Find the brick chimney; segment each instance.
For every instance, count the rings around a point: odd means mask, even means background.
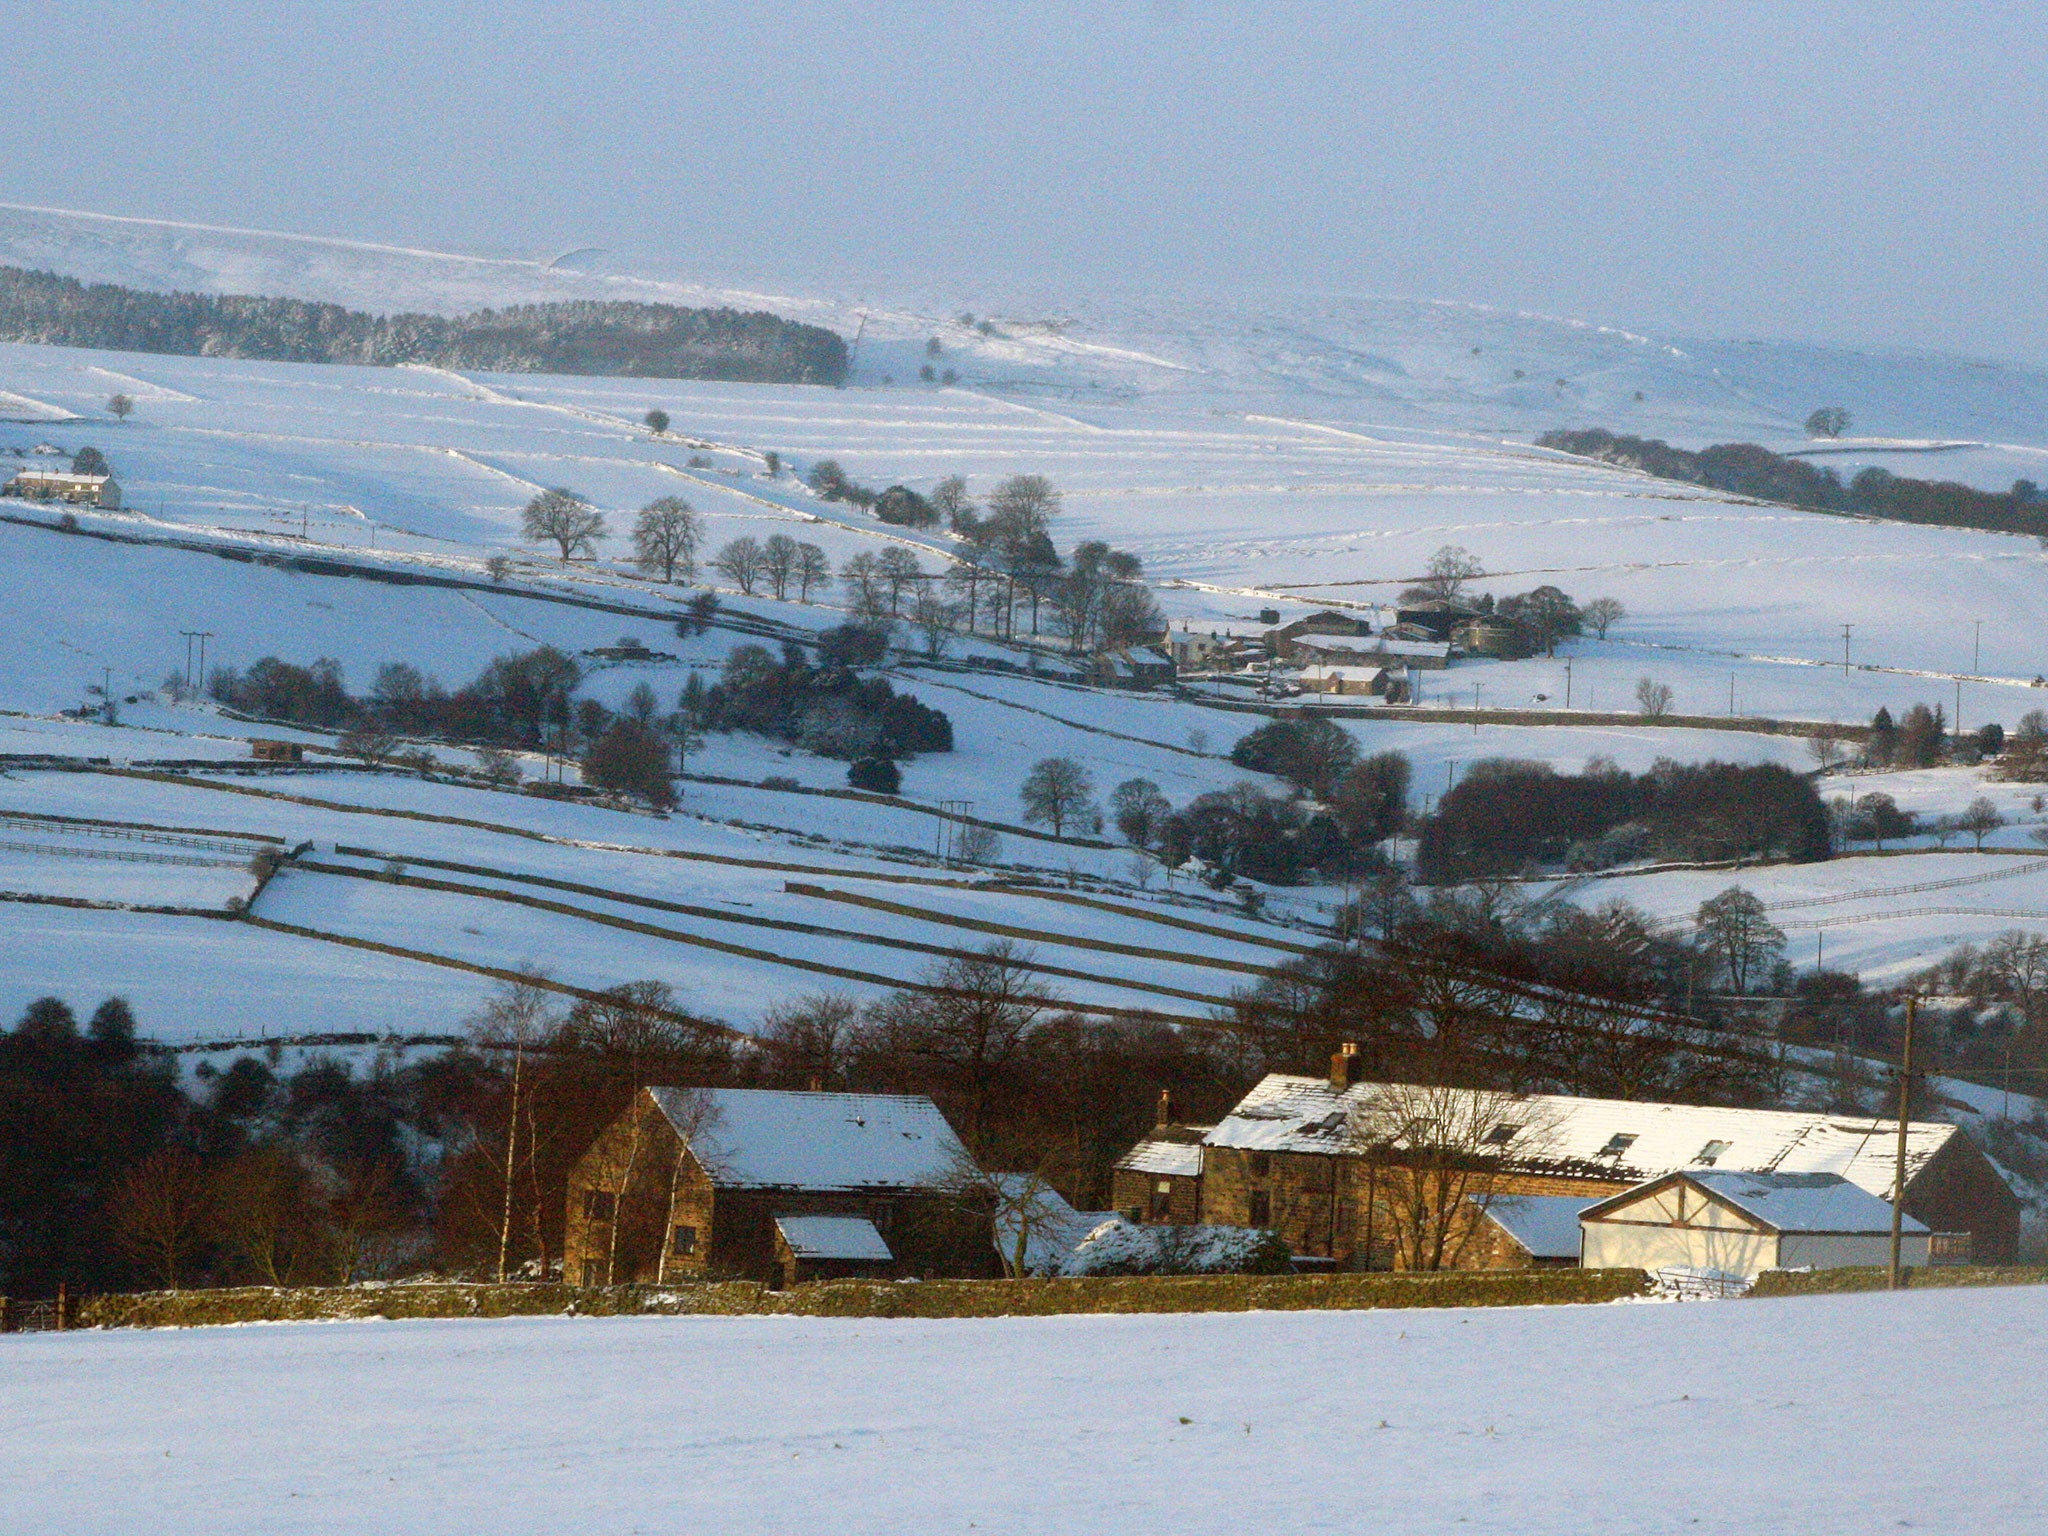
[[[1173,1123],[1173,1108],[1170,1089],[1162,1088],[1159,1094],[1156,1113],[1155,1128],[1164,1128]]]
[[[1363,1065],[1356,1042],[1344,1042],[1331,1059],[1329,1080],[1332,1091],[1340,1094],[1363,1079]]]

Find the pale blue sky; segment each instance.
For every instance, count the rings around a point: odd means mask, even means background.
[[[1930,347],[2048,363],[2048,291],[2039,254],[2048,189],[2048,29],[2037,6],[1871,4],[1215,4],[1192,0],[1115,4],[577,0],[174,0],[161,4],[10,0],[14,77],[0,139],[0,200],[467,248],[636,250],[723,280],[831,278],[974,293],[1022,285],[1063,295],[1277,285],[1474,300],[1672,331]]]

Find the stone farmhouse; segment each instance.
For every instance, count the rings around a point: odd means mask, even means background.
[[[1269,1228],[1302,1258],[1352,1270],[1402,1265],[1396,1208],[1419,1180],[1418,1167],[1445,1165],[1445,1150],[1412,1147],[1397,1130],[1386,1130],[1382,1107],[1406,1094],[1429,1093],[1459,1101],[1471,1116],[1489,1118],[1449,1160],[1460,1164],[1459,1227],[1442,1257],[1457,1267],[1491,1268],[1565,1262],[1576,1213],[1541,1197],[1566,1197],[1577,1210],[1668,1175],[1715,1170],[1748,1174],[1832,1174],[1883,1202],[1892,1196],[1897,1122],[1829,1114],[1454,1090],[1421,1090],[1361,1081],[1354,1046],[1335,1055],[1328,1079],[1271,1073],[1212,1128],[1157,1128],[1118,1165],[1113,1190],[1118,1209],[1137,1222],[1184,1221],[1191,1202],[1203,1223]],[[1953,1124],[1910,1122],[1904,1211],[1928,1228],[1932,1262],[2012,1263],[2017,1249],[2020,1203],[1990,1160]]]
[[[750,1278],[780,1285],[845,1276],[982,1275],[994,1269],[988,1222],[963,1211],[947,1189],[974,1166],[940,1110],[923,1096],[651,1087],[641,1091],[623,1115],[602,1133],[570,1172],[563,1276],[579,1285],[654,1283],[701,1278]]]
[[[103,510],[119,510],[122,505],[122,487],[110,476],[26,468],[17,472],[0,490],[0,496],[92,506]]]

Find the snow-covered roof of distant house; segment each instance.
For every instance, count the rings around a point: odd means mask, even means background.
[[[940,1182],[966,1153],[934,1102],[926,1097],[768,1090],[649,1088],[653,1101],[692,1149],[717,1186],[817,1190],[924,1187]]]
[[[1301,635],[1289,643],[1297,653],[1363,656],[1374,655],[1446,658],[1451,644],[1446,641],[1407,640],[1378,635],[1316,635]]]
[[[1832,1173],[1751,1173],[1711,1170],[1676,1175],[1719,1197],[1766,1226],[1782,1233],[1889,1234],[1893,1211],[1890,1202]],[[1611,1210],[1624,1209],[1646,1192],[1643,1186],[1587,1207],[1587,1219],[1597,1220]],[[1930,1229],[1909,1215],[1902,1217],[1902,1231],[1921,1235]]]
[[[774,1217],[775,1225],[792,1252],[799,1259],[830,1260],[890,1261],[893,1254],[872,1221],[864,1217],[840,1215],[795,1215],[779,1214]]]
[[[1593,1203],[1581,1196],[1510,1195],[1493,1197],[1490,1201],[1481,1195],[1467,1197],[1483,1207],[1485,1216],[1499,1226],[1533,1258],[1578,1260],[1581,1252],[1580,1212]]]
[[[1638,1182],[1676,1172],[1832,1173],[1881,1198],[1891,1190],[1897,1123],[1824,1113],[1682,1105],[1550,1095],[1516,1097],[1501,1122],[1523,1128],[1499,1144],[1506,1163]],[[1269,1073],[1204,1139],[1204,1145],[1262,1151],[1339,1152],[1347,1148],[1349,1116],[1389,1092],[1437,1092],[1363,1082],[1337,1094],[1326,1079]],[[1909,1181],[1957,1134],[1956,1126],[1912,1121],[1907,1130],[1907,1177]]]
[[[1199,1176],[1202,1171],[1202,1148],[1199,1140],[1179,1140],[1152,1135],[1139,1142],[1114,1165],[1118,1169],[1153,1176]]]
[[[16,481],[95,488],[103,486],[113,478],[107,474],[86,474],[27,467],[17,471],[14,477]]]

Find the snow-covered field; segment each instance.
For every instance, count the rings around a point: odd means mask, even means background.
[[[12,1533],[171,1532],[778,1531],[1031,1533],[1353,1531],[1848,1536],[1903,1529],[1966,1536],[2039,1530],[2038,1427],[2048,1407],[2047,1295],[2026,1288],[1672,1305],[923,1322],[768,1319],[536,1320],[376,1323],[13,1336],[0,1341],[0,1411],[8,1425],[10,1476],[0,1482],[0,1524]],[[108,1412],[114,1399],[153,1402],[148,1413]]]
[[[1970,725],[2033,708],[2048,594],[2033,541],[1829,518],[1747,504],[1533,448],[1548,426],[1598,424],[1694,443],[1739,437],[1799,449],[1798,423],[1822,396],[1849,405],[1863,433],[1829,460],[1998,485],[2048,459],[2033,443],[2048,382],[2024,369],[1657,338],[1539,316],[1391,299],[1106,303],[970,329],[946,303],[718,292],[659,273],[598,273],[334,242],[0,208],[0,257],[121,281],[447,311],[551,297],[627,297],[764,307],[864,334],[846,389],[330,367],[0,345],[0,457],[95,444],[115,462],[130,511],[79,514],[87,539],[10,500],[0,532],[0,757],[50,754],[122,764],[243,758],[252,734],[331,745],[331,735],[234,720],[155,692],[203,630],[212,666],[332,658],[358,692],[391,660],[461,685],[497,655],[547,642],[579,653],[634,635],[674,660],[592,666],[584,692],[613,706],[644,681],[666,708],[691,676],[710,677],[743,633],[676,638],[667,620],[690,589],[657,587],[626,567],[625,524],[652,497],[686,494],[706,519],[707,545],[780,531],[818,543],[834,561],[907,543],[932,573],[956,557],[944,533],[909,534],[809,494],[796,474],[828,456],[871,485],[1044,473],[1067,494],[1060,544],[1096,537],[1140,553],[1168,615],[1190,625],[1390,598],[1444,542],[1471,549],[1500,594],[1548,582],[1629,606],[1614,635],[1520,663],[1469,662],[1422,678],[1425,704],[1548,710],[1555,726],[1347,721],[1362,748],[1408,753],[1419,806],[1484,757],[1645,768],[1661,757],[1808,764],[1797,737],[1590,721],[1563,712],[1627,710],[1643,676],[1671,684],[1679,713],[1864,721],[1877,707],[1942,702]],[[789,958],[906,980],[945,949],[986,939],[958,919],[996,920],[1055,934],[1038,949],[1076,1001],[1189,1010],[1233,977],[1196,961],[1242,953],[1235,942],[1017,896],[926,894],[955,921],[887,915],[782,889],[795,874],[715,862],[738,857],[862,874],[944,874],[942,800],[1012,824],[1029,763],[1055,753],[1086,762],[1100,791],[1145,776],[1177,803],[1241,779],[1226,752],[1258,717],[1021,676],[899,665],[893,681],[953,717],[958,750],[905,764],[904,805],[885,806],[758,787],[769,776],[835,789],[845,767],[755,736],[713,736],[689,766],[746,784],[689,784],[682,813],[667,821],[394,777],[351,774],[229,780],[356,805],[354,813],[98,774],[0,773],[0,809],[232,829],[474,864],[863,934],[793,939],[773,964],[480,897],[293,873],[262,897],[257,914],[491,966],[536,963],[581,986],[659,975],[697,1005],[743,1024],[807,978]],[[283,975],[296,954],[361,984],[277,1004],[324,1027],[391,1027],[401,1016],[469,1006],[477,978],[312,941],[243,933],[212,944]],[[2031,919],[1917,914],[1918,906],[2048,910],[2020,877],[1959,896],[1781,909],[1798,948],[1813,917],[1832,961],[1887,977],[1980,930]],[[1115,892],[1137,908],[1214,911],[1125,853],[1003,833],[997,869]],[[0,888],[116,902],[212,872],[3,851]],[[1844,871],[1650,877],[1575,887],[1575,898],[1621,893],[1671,917],[1736,879],[1779,901],[1841,893],[1867,877]],[[2032,791],[1948,770],[1827,781],[1830,796],[1881,788],[1930,817],[1988,792],[2011,818],[1993,846],[2032,847]],[[613,522],[598,563],[567,567],[519,539],[518,509],[536,488],[560,483],[589,494]],[[158,1002],[149,1026],[172,1039],[208,1037],[236,989],[167,985],[141,936],[113,971]],[[44,989],[48,960],[22,941],[81,916],[0,903],[0,999]],[[506,579],[469,591],[289,570],[275,556],[309,554],[483,583],[491,556],[513,557]],[[726,594],[733,612],[813,631],[844,618],[832,592],[805,604]],[[1925,884],[1963,857],[1924,844],[1872,883]],[[1275,915],[1325,918],[1340,892],[1273,892]],[[1180,958],[1107,956],[1062,944],[1060,933],[1159,948]],[[744,926],[617,907],[593,906],[745,942]],[[120,727],[63,717],[111,681]],[[391,818],[388,810],[469,817],[556,840]],[[915,382],[932,337],[955,387]],[[390,977],[434,971],[413,1007]],[[124,423],[102,410],[116,389],[137,402]],[[653,406],[672,417],[663,437],[640,424]],[[701,856],[688,863],[583,844]],[[170,904],[224,904],[211,888]]]

